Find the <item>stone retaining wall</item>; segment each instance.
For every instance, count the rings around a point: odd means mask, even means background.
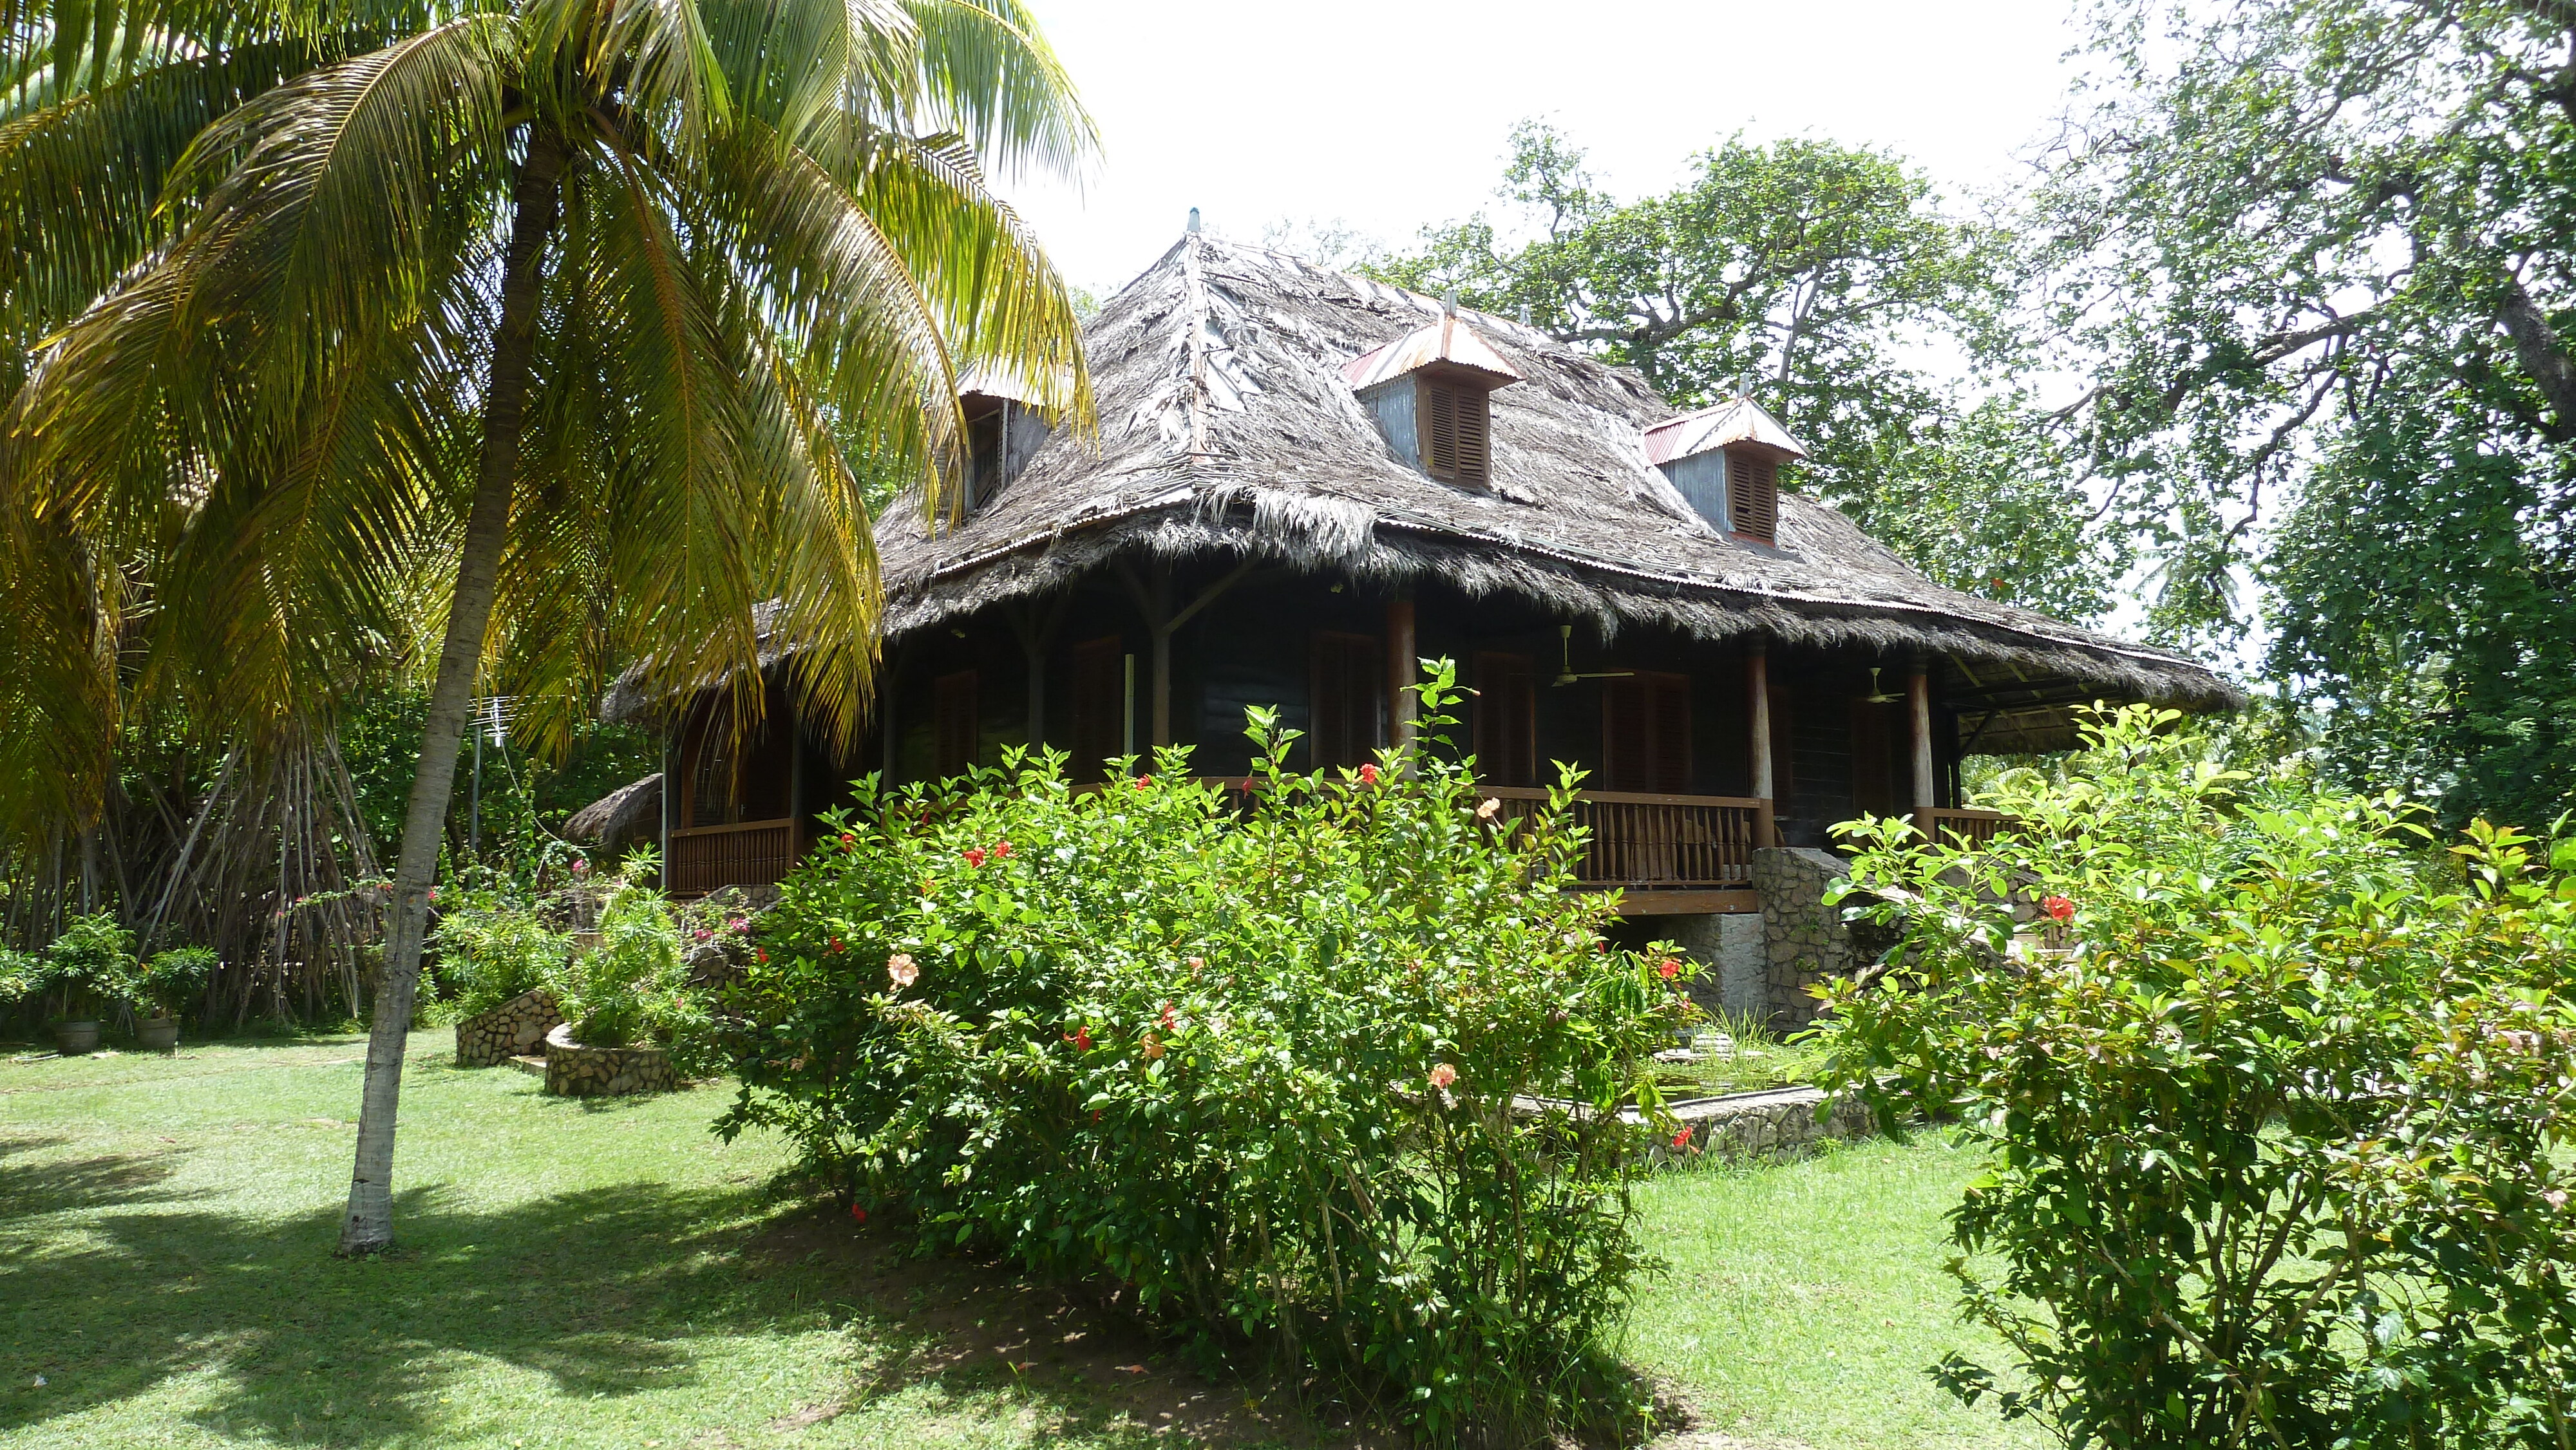
[[[681,1083],[665,1049],[657,1047],[600,1048],[579,1044],[570,1039],[570,1024],[561,1024],[545,1034],[545,1093],[561,1096],[602,1097],[677,1090]]]
[[[497,1066],[515,1057],[536,1053],[549,1032],[563,1021],[555,1000],[544,988],[529,991],[483,1013],[460,1022],[456,1027],[456,1062],[461,1067]]]
[[[1791,1087],[1759,1092],[1735,1094],[1673,1105],[1669,1111],[1692,1134],[1687,1149],[1728,1158],[1794,1155],[1822,1141],[1866,1136],[1871,1130],[1869,1114],[1855,1102],[1839,1099],[1820,1121],[1818,1107],[1827,1101],[1825,1093],[1810,1087]]]
[[[1815,848],[1764,848],[1754,852],[1753,881],[1761,903],[1766,962],[1763,1002],[1774,1030],[1785,1032],[1805,1026],[1816,1016],[1820,1005],[1808,989],[1827,977],[1847,974],[1860,965],[1839,908],[1824,905],[1825,888],[1849,876],[1849,865],[1839,856]]]

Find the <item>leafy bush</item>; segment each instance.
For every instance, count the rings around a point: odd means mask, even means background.
[[[1216,1354],[1250,1343],[1447,1443],[1485,1435],[1505,1444],[1585,1419],[1635,1430],[1636,1393],[1607,1348],[1642,1269],[1629,1195],[1655,1128],[1610,1112],[1628,1092],[1659,1105],[1648,1059],[1689,1013],[1672,959],[1608,949],[1598,931],[1612,904],[1564,889],[1579,840],[1559,800],[1516,829],[1479,804],[1464,766],[1408,754],[1330,780],[1283,770],[1292,733],[1252,711],[1259,772],[1249,807],[1186,778],[1186,751],[1158,752],[1152,776],[1076,792],[1051,757],[978,774],[969,787],[881,793],[872,779],[761,924],[763,951],[734,993],[741,1097],[720,1128],[778,1127],[856,1201],[906,1215],[924,1248],[978,1243],[1044,1273],[1092,1280]],[[1445,675],[1425,692],[1433,715],[1449,700]]]
[[[558,1004],[577,1042],[602,1048],[656,1043],[680,1051],[686,1071],[709,1024],[705,1006],[690,992],[681,927],[669,902],[658,892],[630,879],[615,883],[599,909],[597,949],[577,952],[557,969],[552,979]]]
[[[2137,708],[2098,718],[2064,778],[2010,775],[1988,802],[2027,823],[1982,856],[1910,849],[1901,824],[1877,822],[1853,872],[1858,908],[1900,927],[1904,938],[1882,983],[1832,987],[1827,1079],[1869,1096],[1894,1124],[1909,1105],[1950,1104],[1993,1160],[1951,1219],[1966,1310],[2001,1334],[2027,1387],[1998,1392],[1992,1370],[1954,1357],[1937,1372],[1969,1401],[1994,1392],[2007,1415],[2044,1415],[2070,1443],[2118,1446],[2564,1446],[2576,1428],[2576,1216],[2569,1213],[2571,1105],[2576,1105],[2576,837],[2549,846],[2484,826],[2443,854],[2402,801],[2326,793],[2293,768],[2254,777],[2226,769],[2168,713]],[[1966,1255],[2000,1259],[1992,1281]]]
[[[43,951],[41,986],[57,994],[62,1020],[82,1020],[102,1016],[137,1000],[136,975],[139,964],[133,954],[134,936],[110,912],[72,917],[63,933]]]
[[[480,1014],[550,981],[572,951],[572,936],[547,924],[537,905],[505,896],[489,895],[461,903],[442,914],[434,941],[439,950],[439,976],[463,1016]]]
[[[161,951],[142,965],[133,982],[138,999],[153,1006],[163,1016],[176,1018],[203,993],[219,963],[218,953],[207,947],[184,947]]]

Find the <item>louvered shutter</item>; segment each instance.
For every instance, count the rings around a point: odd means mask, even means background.
[[[978,753],[978,709],[977,672],[968,669],[941,676],[934,681],[934,774],[942,778],[961,774],[975,765]]]
[[[1777,503],[1776,461],[1757,457],[1742,449],[1728,453],[1729,510],[1732,532],[1770,544],[1775,538]]]
[[[1452,391],[1458,454],[1455,476],[1459,482],[1483,486],[1489,478],[1489,397],[1482,389],[1467,388]]]
[[[1426,472],[1437,478],[1452,479],[1458,474],[1460,441],[1457,423],[1459,389],[1452,384],[1425,380],[1420,385],[1418,395],[1420,403],[1420,439]]]
[[[1676,675],[1643,677],[1650,712],[1651,762],[1647,791],[1676,794],[1687,792],[1691,783],[1690,691],[1688,678]]]
[[[1529,786],[1535,781],[1535,677],[1529,656],[1496,652],[1481,652],[1475,656],[1474,749],[1479,777],[1487,784],[1499,786]]]
[[[1071,768],[1073,781],[1086,784],[1102,779],[1107,762],[1122,754],[1125,705],[1122,638],[1112,635],[1079,644],[1073,650]]]

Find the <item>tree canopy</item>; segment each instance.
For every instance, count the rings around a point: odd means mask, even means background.
[[[2113,0],[2094,11],[2096,78],[2032,196],[2024,279],[2040,306],[2034,356],[2086,379],[2062,418],[2066,443],[2106,485],[2112,520],[2166,560],[2153,610],[2164,633],[2224,638],[2252,615],[2230,580],[2249,573],[2263,584],[2271,635],[2266,665],[2340,770],[2427,793],[2452,817],[2483,810],[2536,825],[2576,801],[2576,696],[2564,665],[2576,652],[2568,514],[2576,423],[2576,360],[2566,340],[2576,274],[2576,8],[2556,0],[2239,0],[2214,7]]]

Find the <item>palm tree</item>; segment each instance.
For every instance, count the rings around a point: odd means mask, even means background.
[[[630,656],[671,687],[730,680],[740,722],[758,716],[763,638],[799,643],[793,683],[836,730],[854,732],[871,668],[879,599],[866,512],[843,442],[920,476],[924,508],[938,510],[960,455],[955,376],[966,365],[1005,369],[1058,409],[1087,416],[1088,393],[1069,294],[982,167],[1076,169],[1096,144],[1067,79],[1016,0],[525,0],[452,12],[378,47],[282,76],[210,122],[171,168],[161,191],[183,215],[41,351],[8,416],[6,477],[25,517],[57,519],[105,558],[148,542],[157,596],[177,619],[155,627],[147,666],[186,676],[207,699],[325,699],[348,678],[349,636],[417,610],[428,570],[453,584],[425,591],[443,624],[378,987],[343,1253],[388,1246],[399,1071],[457,750],[478,673],[501,647],[583,681]]]

